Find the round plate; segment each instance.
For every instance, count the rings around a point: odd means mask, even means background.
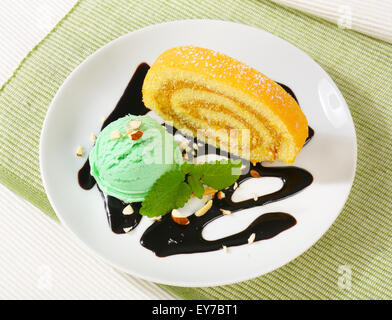
[[[356,169],[356,141],[355,130],[349,110],[341,93],[326,72],[306,54],[289,43],[267,32],[240,24],[208,20],[187,20],[154,25],[123,36],[109,43],[85,60],[68,78],[58,92],[46,116],[41,137],[40,152],[42,178],[49,199],[60,220],[88,247],[116,268],[142,278],[164,284],[183,286],[208,286],[228,284],[253,278],[274,270],[291,261],[313,245],[328,229],[341,211],[350,191]],[[288,85],[295,93],[311,127],[315,130],[315,136],[301,151],[294,164],[309,171],[314,176],[314,183],[299,193],[286,199],[267,205],[245,210],[216,220],[207,226],[205,235],[208,239],[221,237],[238,232],[245,228],[258,216],[266,212],[279,211],[290,213],[296,218],[298,224],[271,239],[231,248],[207,253],[183,254],[159,258],[139,243],[142,234],[152,222],[145,217],[137,228],[128,234],[116,235],[109,228],[101,197],[96,187],[88,192],[78,186],[77,173],[87,159],[74,156],[78,145],[84,146],[87,154],[92,145],[90,133],[98,133],[103,120],[114,108],[137,66],[142,62],[152,64],[159,54],[169,48],[180,45],[194,45],[217,50],[246,63],[278,82]],[[263,184],[275,183],[267,180]]]

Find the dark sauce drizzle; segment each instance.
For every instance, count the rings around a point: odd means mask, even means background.
[[[142,87],[145,76],[149,68],[149,64],[141,63],[132,77],[119,101],[114,109],[104,122],[101,128],[102,131],[107,125],[116,120],[129,114],[131,110],[130,107],[132,107],[132,113],[136,115],[144,115],[149,111],[142,101]],[[139,212],[142,203],[135,203],[131,205],[134,210],[134,214],[126,216],[122,213],[123,209],[128,205],[122,201],[114,197],[105,194],[98,188],[103,199],[109,225],[114,233],[122,234],[128,232],[136,227],[139,223],[142,217]],[[95,179],[90,173],[90,167],[89,160],[88,158],[83,167],[79,170],[78,175],[79,184],[83,189],[88,190],[92,189],[96,183]]]
[[[141,202],[133,203],[132,207],[136,213],[129,215],[124,215],[122,212],[124,208],[128,205],[122,201],[114,197],[106,195],[98,188],[99,191],[104,201],[105,209],[107,216],[108,222],[111,229],[114,233],[120,234],[128,232],[136,228],[140,221],[142,217],[139,213],[141,206]]]
[[[296,219],[288,213],[278,212],[265,213],[253,221],[245,230],[221,239],[210,241],[202,238],[202,231],[205,226],[216,219],[223,216],[219,209],[229,210],[233,212],[262,205],[283,199],[302,190],[312,183],[313,177],[308,171],[294,166],[276,167],[264,167],[259,163],[255,165],[251,164],[247,160],[241,159],[245,165],[244,174],[236,181],[240,185],[250,178],[250,170],[256,170],[261,177],[276,177],[282,179],[283,185],[280,190],[260,197],[255,202],[254,198],[239,202],[232,202],[231,197],[234,192],[233,185],[225,190],[226,197],[222,199],[215,198],[211,209],[203,217],[189,216],[190,224],[183,226],[176,224],[171,218],[170,214],[163,216],[161,220],[153,223],[144,233],[140,241],[143,246],[152,251],[158,256],[162,257],[176,254],[212,251],[220,249],[224,246],[234,246],[246,244],[250,235],[255,232],[255,241],[271,238],[296,224]],[[149,111],[142,102],[142,87],[145,76],[149,68],[148,64],[142,63],[138,67],[118,103],[116,107],[105,121],[101,129],[105,128],[108,124],[130,113],[137,115],[144,115]],[[100,191],[104,200],[108,221],[112,231],[119,234],[130,231],[138,225],[142,217],[139,212],[142,203],[133,203],[134,214],[125,217],[122,213],[127,204],[118,199],[104,194]],[[78,173],[79,184],[83,189],[90,190],[96,183],[90,172],[90,167],[88,159]],[[198,156],[209,153],[213,150],[218,154],[234,159],[238,158],[214,147],[197,141],[192,137],[184,136],[191,143],[199,143]],[[285,85],[279,83],[296,101],[297,99],[291,89]],[[309,126],[309,135],[305,144],[309,142],[315,133]],[[167,130],[173,134],[179,134],[175,128],[166,126]],[[188,157],[191,161],[194,156],[191,149],[188,153]]]

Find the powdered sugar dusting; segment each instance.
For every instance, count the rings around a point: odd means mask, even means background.
[[[258,95],[267,95],[270,102],[290,104],[288,99],[280,88],[274,82],[264,75],[246,64],[238,61],[220,52],[208,49],[204,49],[193,46],[184,46],[175,48],[175,56],[188,68],[195,67],[200,68],[213,79],[221,80],[234,79],[240,86],[244,83],[248,84],[247,88]],[[156,62],[160,62],[159,58]]]

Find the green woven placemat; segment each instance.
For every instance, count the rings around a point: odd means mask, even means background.
[[[279,298],[292,299],[339,299],[392,298],[392,224],[391,186],[392,91],[392,45],[351,31],[343,30],[332,24],[268,2],[252,0],[171,1],[81,0],[71,11],[41,43],[35,47],[24,60],[11,79],[0,90],[0,179],[2,183],[53,217],[54,213],[45,195],[39,172],[38,147],[41,128],[48,107],[56,92],[71,71],[87,57],[109,41],[131,31],[148,25],[171,20],[195,18],[206,18],[233,21],[259,27],[289,41],[309,54],[329,73],[342,92],[350,108],[356,127],[358,143],[358,160],[357,173],[352,191],[343,211],[330,229],[310,250],[282,268],[256,279],[232,285],[204,288],[185,288],[164,286],[168,290],[186,299],[249,299]]]

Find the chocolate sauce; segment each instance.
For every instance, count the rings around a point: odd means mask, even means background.
[[[131,113],[135,115],[144,115],[149,111],[145,106],[142,100],[142,88],[143,82],[149,68],[149,64],[142,63],[137,68],[115,108],[103,123],[101,130],[102,130],[109,124],[114,121]],[[142,203],[133,203],[132,207],[134,211],[133,215],[126,216],[122,214],[123,209],[128,205],[116,198],[105,195],[98,187],[103,199],[108,221],[111,228],[114,233],[124,233],[128,232],[136,227],[140,221],[142,217],[139,212]],[[79,184],[83,189],[88,190],[92,189],[96,183],[95,179],[90,173],[90,169],[89,158],[78,172],[78,178]]]
[[[124,215],[123,212],[124,209],[128,204],[114,197],[106,195],[98,188],[104,201],[108,222],[111,229],[114,233],[120,234],[128,232],[134,229],[139,223],[142,217],[139,213],[141,206],[141,202],[133,203],[132,206],[134,213],[130,215]]]
[[[304,144],[304,146],[313,138],[314,134],[315,134],[313,129],[309,126],[308,129],[308,136]]]
[[[90,170],[91,169],[90,166],[89,159],[87,159],[85,163],[79,171],[78,174],[78,179],[80,187],[86,190],[90,190],[91,189],[95,186],[96,182],[94,177],[91,175]]]
[[[112,112],[103,123],[101,130],[103,130],[107,125],[116,120],[129,114],[138,115],[144,115],[151,110],[146,108],[142,100],[142,88],[145,77],[150,67],[147,63],[141,63],[136,70],[115,108]]]
[[[213,241],[208,241],[202,238],[202,231],[205,226],[216,219],[223,216],[221,209],[228,210],[233,214],[237,211],[267,204],[272,202],[281,200],[302,190],[311,184],[313,180],[312,176],[308,171],[294,166],[282,167],[264,167],[259,162],[256,166],[252,165],[248,173],[241,175],[237,181],[238,187],[247,180],[252,178],[255,173],[260,176],[259,180],[265,177],[276,177],[282,179],[283,185],[281,189],[275,192],[258,197],[257,200],[253,198],[239,202],[232,202],[232,196],[235,191],[233,185],[225,190],[224,189],[225,197],[221,199],[214,198],[212,207],[206,214],[200,217],[193,215],[188,217],[190,223],[187,225],[180,225],[174,222],[169,215],[164,216],[162,220],[154,223],[146,230],[141,239],[141,244],[152,251],[158,256],[162,257],[182,253],[202,252],[216,250],[220,249],[224,246],[233,246],[246,244],[252,232],[256,235],[255,241],[268,239],[295,225],[296,221],[294,217],[287,213],[277,212],[266,213],[257,218],[248,228],[238,233],[231,236]]]
[[[260,197],[256,200],[254,198],[235,203],[231,199],[235,191],[233,186],[224,190],[226,197],[222,199],[215,198],[212,207],[204,216],[198,217],[192,215],[188,217],[191,223],[185,226],[176,224],[171,218],[170,214],[165,215],[161,220],[154,223],[145,231],[140,241],[142,245],[161,257],[182,253],[204,252],[221,249],[223,245],[228,247],[246,244],[250,235],[255,232],[255,241],[268,239],[295,225],[296,221],[294,217],[287,213],[279,212],[272,212],[263,214],[256,219],[244,230],[236,234],[220,239],[212,241],[205,240],[202,236],[202,230],[209,223],[218,218],[223,216],[220,209],[229,210],[233,213],[245,209],[259,206],[286,198],[302,190],[312,183],[313,179],[312,175],[305,170],[294,166],[282,167],[265,167],[260,164],[252,165],[247,161],[242,159],[246,167],[237,182],[239,186],[251,177],[250,172],[256,171],[260,177],[276,177],[282,179],[283,185],[280,190]],[[144,105],[142,99],[142,87],[145,76],[149,68],[148,64],[142,63],[138,67],[115,108],[105,121],[101,129],[105,128],[109,123],[129,114],[144,115],[149,111]],[[103,198],[109,224],[114,233],[127,233],[138,225],[142,217],[139,212],[142,203],[132,203],[134,214],[126,216],[122,213],[127,204],[118,199],[106,195],[99,190]],[[79,185],[84,189],[89,190],[96,184],[95,179],[91,176],[89,159],[78,172]],[[204,143],[198,150],[198,156],[210,150],[215,148]],[[215,153],[234,159],[239,158],[218,149]],[[279,83],[293,98],[297,100],[292,90],[285,85]],[[306,143],[313,137],[314,131],[309,126],[309,135]],[[171,133],[175,134],[176,129],[167,127]],[[192,137],[186,137],[189,141],[196,142]],[[192,161],[193,153],[189,152],[188,156]]]
[[[245,230],[230,236],[212,241],[206,240],[202,237],[202,230],[207,224],[218,217],[222,217],[222,213],[217,211],[215,205],[207,214],[201,217],[192,216],[188,217],[190,221],[189,225],[183,226],[174,222],[169,215],[164,216],[162,220],[151,225],[142,236],[141,241],[142,245],[151,250],[159,257],[163,257],[176,254],[185,253],[191,253],[212,251],[222,249],[223,246],[229,247],[246,244],[251,234],[255,233],[255,241],[268,239],[273,237],[296,224],[295,218],[287,213],[277,212],[272,212],[261,215],[250,224]]]

